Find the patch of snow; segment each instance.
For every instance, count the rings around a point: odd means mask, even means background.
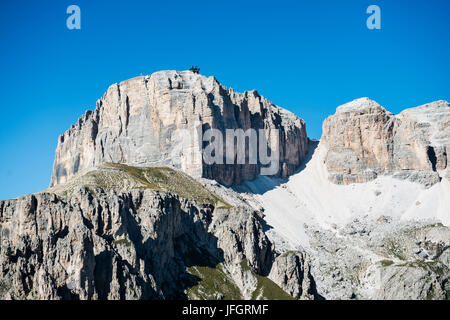
[[[331,183],[328,179],[328,173],[324,163],[326,149],[319,145],[311,159],[302,170],[285,180],[278,179],[262,176],[253,181],[247,181],[242,185],[235,188],[237,192],[246,193],[260,203],[265,209],[264,213],[267,224],[272,228],[268,234],[276,244],[287,247],[286,243],[280,244],[279,237],[283,238],[289,242],[291,249],[302,247],[306,249],[310,247],[308,237],[305,231],[305,225],[317,225],[328,230],[342,226],[359,216],[368,216],[375,219],[381,216],[389,216],[393,218],[404,220],[436,220],[441,222],[445,225],[450,225],[450,182],[445,179],[441,182],[428,189],[419,184],[404,180],[399,180],[389,176],[382,176],[373,181],[366,183],[346,185],[338,185]]]

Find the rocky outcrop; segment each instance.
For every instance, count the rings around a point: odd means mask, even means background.
[[[450,266],[448,261],[450,242],[450,229],[440,224],[415,221],[403,221],[381,217],[374,219],[367,216],[355,219],[347,224],[334,230],[324,230],[320,228],[313,228],[309,229],[311,244],[314,254],[310,255],[311,273],[316,285],[317,292],[326,299],[370,299],[393,300],[423,300],[427,299],[444,300],[449,298],[448,294],[450,287]]]
[[[245,259],[254,272],[263,275],[269,272],[273,256],[272,248],[262,229],[262,220],[258,212],[246,207],[225,207],[183,198],[176,194],[149,187],[144,172],[138,179],[130,175],[129,180],[135,179],[144,185],[135,186],[127,191],[120,192],[111,187],[106,189],[88,184],[69,185],[65,188],[54,189],[12,200],[0,202],[1,251],[0,256],[0,297],[4,299],[183,299],[187,297],[187,291],[201,280],[187,270],[192,267],[201,266],[215,269],[219,264],[226,270],[240,268],[241,261]],[[108,171],[112,182],[119,179],[116,171]],[[104,171],[99,179],[106,180]],[[164,180],[159,172],[155,177]],[[230,274],[231,279],[240,273]],[[85,182],[93,179],[91,174]]]
[[[161,71],[148,76],[137,77],[111,86],[97,104],[94,111],[88,111],[65,133],[59,137],[50,185],[54,186],[67,181],[75,174],[105,162],[121,163],[139,166],[163,165],[180,169],[194,177],[204,177],[214,179],[226,185],[237,184],[244,180],[252,180],[258,176],[262,165],[259,156],[256,164],[251,164],[247,158],[245,164],[206,163],[202,159],[203,144],[201,134],[211,128],[219,129],[225,135],[225,129],[263,129],[270,148],[275,150],[275,129],[279,130],[279,169],[274,175],[286,177],[297,169],[307,151],[307,137],[304,121],[293,114],[275,105],[254,91],[238,93],[224,87],[213,77],[208,78],[190,71]],[[249,148],[247,144],[245,154],[248,158]],[[186,142],[186,131],[191,135]]]
[[[269,277],[271,279],[285,291],[295,298],[304,300],[319,299],[321,298],[315,290],[314,280],[310,272],[310,264],[309,257],[304,252],[296,251],[287,251],[276,258],[273,264]]]
[[[447,175],[449,164],[447,156],[450,150],[450,104],[445,101],[438,101],[415,108],[405,110],[398,115],[392,114],[375,102],[367,98],[361,98],[336,108],[336,114],[326,119],[323,125],[323,134],[321,143],[327,147],[328,151],[325,162],[330,175],[330,180],[335,183],[342,184],[365,182],[375,179],[378,175],[392,174],[396,177],[419,182],[429,187]]]

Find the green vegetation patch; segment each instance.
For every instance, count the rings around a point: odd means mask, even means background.
[[[380,261],[380,262],[383,267],[387,267],[392,265],[394,262],[391,260],[384,260]]]
[[[164,190],[178,195],[183,198],[190,199],[206,204],[211,204],[220,207],[230,208],[232,206],[227,203],[204,187],[198,182],[186,174],[167,167],[138,167],[130,166],[123,164],[107,163],[103,166],[119,169],[127,173],[145,188],[160,190]]]
[[[188,289],[186,293],[189,299],[212,300],[222,299],[227,300],[236,300],[243,299],[238,288],[234,283],[224,272],[221,265],[219,264],[214,267],[198,266],[189,267],[186,271],[199,278],[198,284]]]
[[[112,242],[117,245],[123,245],[129,247],[131,246],[131,242],[127,239],[123,238],[125,239],[121,239],[115,240]]]
[[[85,173],[76,176],[67,182],[50,188],[46,192],[55,193],[63,197],[69,197],[75,189],[81,186],[85,187],[94,197],[100,189],[113,190],[120,192],[126,192],[135,189],[144,189],[163,190],[177,195],[183,198],[196,201],[200,203],[213,205],[217,208],[231,208],[232,206],[202,185],[202,184],[186,174],[167,167],[138,167],[114,163],[105,163],[99,167]]]
[[[256,288],[252,294],[251,300],[296,300],[288,294],[275,283],[273,281],[266,277],[256,274],[250,267],[247,259],[243,259],[241,263],[242,270],[245,272],[251,272],[253,276],[257,278],[257,284]]]
[[[218,299],[231,300],[243,299],[239,289],[230,277],[229,278],[223,270],[221,263],[214,267],[198,266],[189,267],[187,270],[190,274],[194,275],[199,278],[199,282],[194,286],[186,290],[186,292],[189,299],[212,300]],[[242,270],[245,272],[250,272],[256,278],[257,282],[256,288],[251,296],[251,300],[296,300],[284,291],[276,284],[268,278],[257,274],[251,269],[246,258],[241,263]]]
[[[255,290],[252,294],[252,300],[260,299],[261,300],[296,300],[284,291],[276,284],[271,280],[269,278],[258,275],[255,275],[257,279],[257,286]]]

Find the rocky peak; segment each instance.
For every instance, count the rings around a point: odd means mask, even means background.
[[[402,119],[407,119],[413,122],[417,125],[418,129],[428,141],[431,144],[436,145],[434,146],[450,145],[450,104],[446,101],[441,100],[429,103],[428,103],[418,107],[407,109],[401,112],[398,117]]]
[[[144,77],[147,81],[151,80],[155,86],[163,90],[165,89],[170,90],[188,90],[186,91],[203,90],[209,92],[213,91],[215,85],[217,87],[221,85],[217,81],[214,76],[206,77],[200,74],[189,71],[163,70],[165,71],[159,71],[154,73],[150,76],[146,76]]]
[[[274,136],[274,129],[279,131],[279,172],[275,175],[285,177],[297,170],[307,151],[307,136],[304,122],[292,113],[277,106],[254,91],[240,93],[224,87],[213,77],[207,77],[188,71],[177,71],[172,70],[157,72],[149,76],[141,76],[110,86],[102,98],[98,100],[95,110],[86,112],[58,141],[51,182],[52,186],[68,181],[74,174],[105,162],[128,164],[138,166],[153,166],[158,165],[169,166],[180,169],[194,177],[208,177],[226,185],[237,184],[244,180],[253,180],[260,174],[261,164],[205,164],[202,160],[202,140],[194,134],[194,138],[186,144],[184,130],[196,132],[214,128],[224,133],[226,129],[263,129],[267,138]]]
[[[391,174],[397,177],[422,183],[426,186],[430,186],[440,181],[442,177],[448,177],[448,163],[447,156],[450,150],[450,108],[447,101],[438,101],[414,108],[405,110],[398,115],[393,114],[382,107],[377,103],[367,98],[360,98],[337,108],[336,114],[326,119],[323,125],[323,134],[321,143],[327,147],[327,153],[325,162],[332,181],[339,184],[345,184],[357,182],[365,182],[375,179],[378,175]]]
[[[377,102],[366,97],[356,99],[352,101],[340,106],[336,109],[336,113],[351,113],[359,114],[382,113],[387,113],[386,109],[381,106]]]

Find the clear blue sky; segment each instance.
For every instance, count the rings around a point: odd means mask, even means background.
[[[162,69],[186,70],[193,64],[200,65],[202,74],[216,76],[221,83],[239,91],[255,89],[275,103],[292,111],[306,120],[308,133],[311,138],[320,138],[322,121],[339,105],[359,97],[368,96],[395,113],[404,109],[440,99],[450,100],[450,0],[382,0],[246,1],[184,1],[42,0],[36,1],[0,0],[0,71],[0,104],[2,112],[0,131],[0,200],[42,190],[48,186],[58,137],[101,97],[109,85],[141,74],[149,74]],[[371,3],[381,7],[382,30],[369,30],[366,26],[366,9]],[[67,30],[66,25],[66,9],[71,3],[81,7],[81,30]]]

